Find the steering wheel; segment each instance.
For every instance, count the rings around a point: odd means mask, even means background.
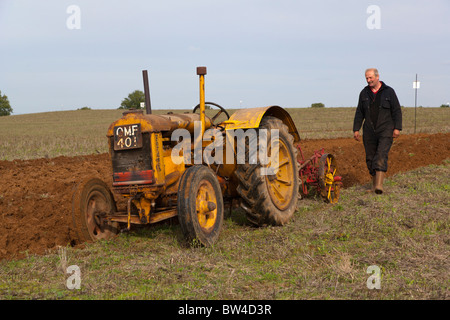
[[[221,106],[215,103],[211,102],[205,102],[205,105],[212,105],[218,107],[220,110],[211,118],[211,122],[215,125],[217,125],[213,122],[224,112],[227,117],[227,121],[230,117],[227,111]],[[194,113],[200,108],[200,104],[198,104],[198,105],[194,107],[193,112]]]

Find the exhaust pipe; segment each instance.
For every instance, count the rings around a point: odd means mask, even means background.
[[[142,72],[143,76],[144,87],[145,101],[145,107],[147,115],[152,113],[151,108],[150,93],[149,89],[148,74],[147,70],[143,70]]]

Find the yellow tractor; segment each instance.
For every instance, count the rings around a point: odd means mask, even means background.
[[[148,84],[144,73],[146,113],[141,110],[129,110],[123,113],[123,117],[112,123],[107,132],[112,168],[113,183],[111,187],[99,179],[90,179],[80,183],[73,193],[72,212],[75,229],[83,241],[111,238],[124,228],[130,229],[131,224],[151,224],[170,218],[177,217],[182,231],[188,241],[195,240],[208,247],[217,241],[223,223],[225,207],[230,207],[238,201],[245,212],[249,222],[257,226],[282,225],[288,222],[295,212],[299,195],[299,164],[297,160],[297,150],[293,144],[301,139],[289,112],[278,106],[273,106],[238,110],[231,115],[217,103],[205,102],[205,83],[206,67],[198,67],[200,103],[189,113],[155,115],[151,113]],[[117,209],[113,194],[124,199],[122,211]],[[206,107],[211,108],[215,115],[210,117],[205,114]],[[224,115],[225,120],[218,121],[220,115]]]

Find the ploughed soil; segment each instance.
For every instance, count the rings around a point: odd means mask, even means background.
[[[44,254],[60,246],[77,245],[79,241],[72,222],[72,195],[79,182],[90,177],[97,177],[112,185],[111,166],[108,153],[96,155],[27,160],[0,161],[0,260],[21,258],[28,254]],[[387,176],[432,164],[442,164],[444,160],[450,158],[450,133],[403,135],[394,140],[389,156]],[[325,140],[305,140],[300,143],[305,158],[312,156],[314,151],[324,149],[326,153],[331,153],[336,157],[338,165],[338,174],[342,176],[344,188],[359,184],[367,184],[370,180],[365,163],[365,155],[362,142],[357,142],[351,138],[341,138]]]

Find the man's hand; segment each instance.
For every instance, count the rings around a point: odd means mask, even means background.
[[[393,134],[393,138],[395,138],[399,137],[400,133],[400,130],[396,129],[394,129]]]
[[[360,136],[359,131],[354,131],[354,138],[356,141],[360,141]]]

